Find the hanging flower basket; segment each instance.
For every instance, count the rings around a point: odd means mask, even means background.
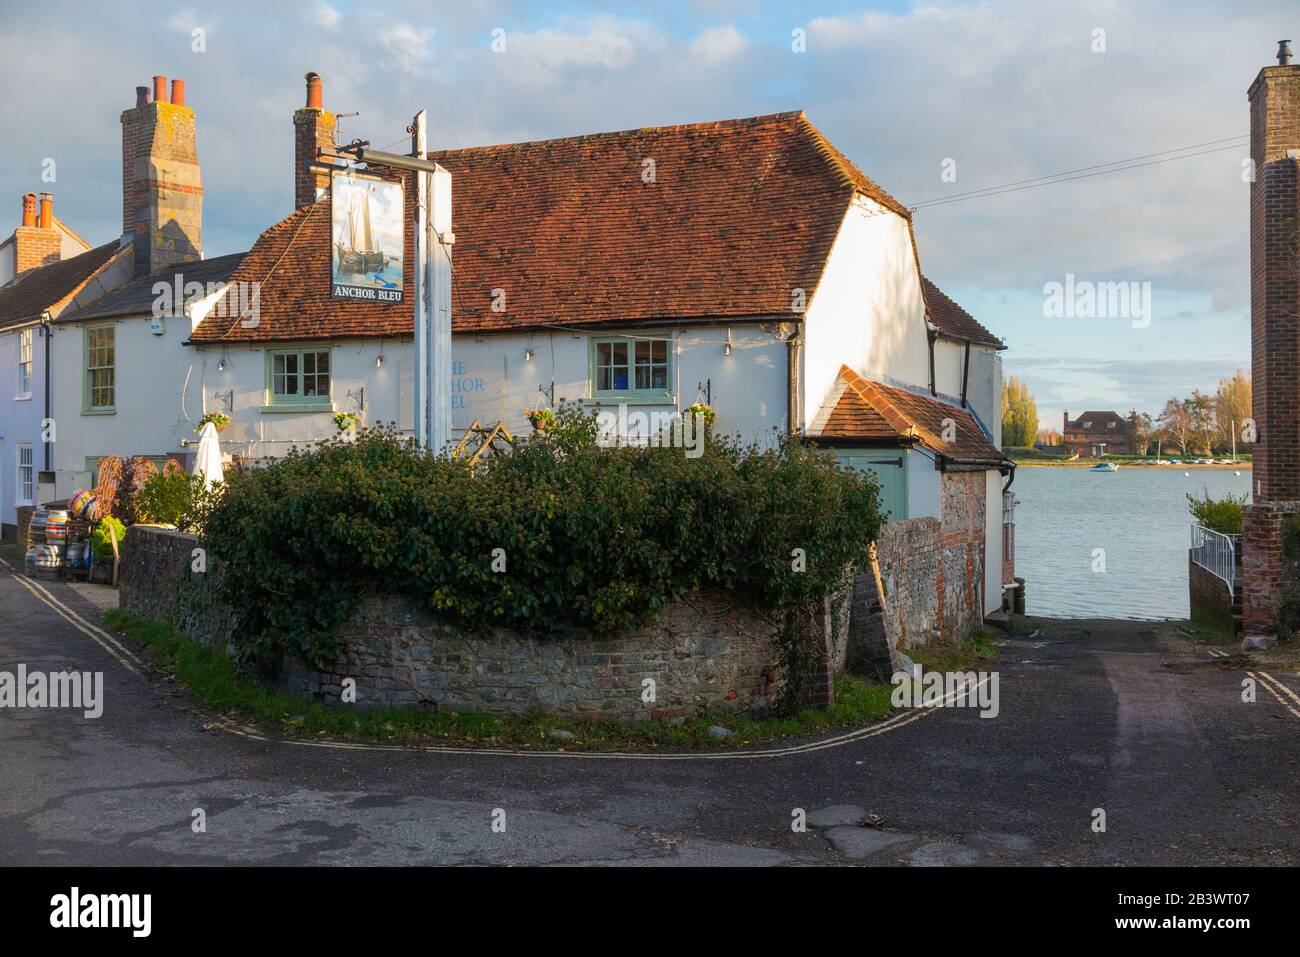
[[[554,411],[549,408],[524,409],[525,414],[534,430],[540,432],[547,431],[556,425],[557,419]]]
[[[712,407],[706,404],[696,402],[685,410],[685,414],[692,417],[697,416],[702,417],[706,429],[711,429],[716,419],[716,414]]]
[[[230,422],[230,418],[223,413],[215,412],[208,412],[200,420],[198,426],[193,430],[196,434],[201,432],[203,428],[207,423],[211,422],[214,426],[217,432],[222,432]]]
[[[340,433],[344,433],[355,428],[359,422],[359,418],[358,414],[350,412],[339,412],[334,415],[334,420]]]

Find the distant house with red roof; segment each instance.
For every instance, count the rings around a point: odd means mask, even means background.
[[[1082,457],[1100,457],[1108,454],[1135,455],[1126,427],[1126,418],[1115,411],[1088,411],[1071,420],[1067,409],[1063,414],[1062,443],[1069,455],[1078,455]]]

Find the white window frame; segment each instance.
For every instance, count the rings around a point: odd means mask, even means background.
[[[32,328],[18,330],[17,337],[17,390],[15,399],[31,399],[34,333]]]
[[[35,461],[32,443],[19,443],[16,447],[16,478],[17,482],[15,492],[17,506],[23,506],[32,505],[35,492]],[[27,464],[23,465],[23,454],[25,450],[27,454]]]

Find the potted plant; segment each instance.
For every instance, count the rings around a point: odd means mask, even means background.
[[[344,433],[355,428],[360,420],[359,414],[352,412],[337,412],[334,416],[334,420],[340,433]]]
[[[213,424],[217,432],[222,432],[230,422],[230,418],[225,414],[218,412],[208,412],[203,415],[194,431],[196,433],[200,433],[205,425],[210,422]]]
[[[557,416],[552,408],[544,407],[540,408],[526,408],[524,412],[534,430],[541,432],[547,431],[555,426],[557,422]]]

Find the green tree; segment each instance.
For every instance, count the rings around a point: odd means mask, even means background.
[[[1002,439],[1004,447],[1026,447],[1031,446],[1039,430],[1038,414],[1035,401],[1029,392],[1025,381],[1011,375],[1004,384],[1002,394]]]

